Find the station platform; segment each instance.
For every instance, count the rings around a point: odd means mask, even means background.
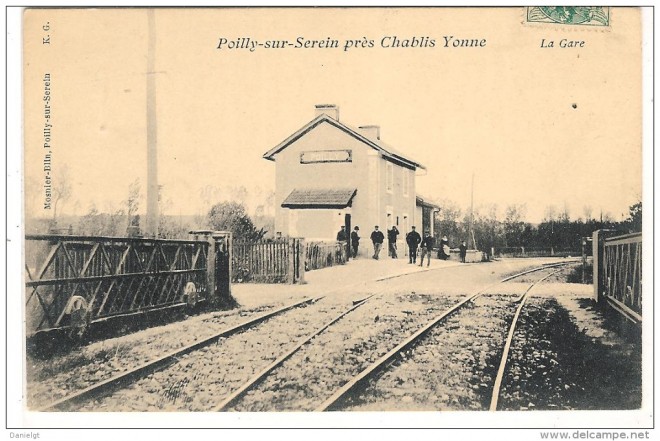
[[[445,261],[431,258],[430,267],[425,264],[421,268],[418,260],[417,264],[410,264],[407,258],[392,259],[386,256],[380,259],[362,258],[352,259],[346,264],[306,272],[304,276],[305,284],[272,284],[240,283],[232,284],[232,294],[242,308],[257,308],[263,306],[288,303],[307,297],[332,294],[345,291],[349,288],[357,288],[366,283],[394,278],[413,273],[425,271],[442,267],[452,267],[464,265],[454,259]]]

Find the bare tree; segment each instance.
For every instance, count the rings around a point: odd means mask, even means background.
[[[570,222],[570,211],[568,206],[565,202],[562,210],[559,214],[559,216],[558,220],[561,222],[566,223]]]
[[[439,203],[441,208],[438,214],[435,218],[435,222],[434,229],[440,237],[443,236],[447,236],[450,241],[457,242],[464,239],[460,226],[461,209],[457,203],[448,199],[442,199]]]
[[[215,186],[211,185],[206,185],[199,190],[199,194],[201,201],[203,205],[203,210],[209,209],[213,201],[219,199],[221,193],[220,189]]]
[[[140,201],[142,197],[140,179],[136,178],[129,186],[127,199],[123,201],[123,205],[125,205],[128,224],[128,228],[135,227],[139,227],[140,221],[138,213]]]
[[[183,223],[179,217],[179,221],[173,216],[167,214],[173,205],[173,202],[171,198],[167,198],[161,197],[159,200],[159,222],[158,237],[166,239],[185,239],[189,230],[190,230],[189,225]]]
[[[53,177],[53,219],[56,223],[58,215],[58,208],[64,205],[70,198],[72,194],[72,189],[68,167],[65,163],[62,167],[58,167],[56,172],[54,172]]]
[[[275,192],[271,189],[266,195],[265,199],[264,197],[264,202],[265,214],[269,216],[274,216],[275,204]]]
[[[526,215],[527,208],[526,204],[511,204],[506,207],[505,214],[504,227],[506,246],[517,246],[521,245],[522,234],[525,228],[525,224],[524,219]]]
[[[558,220],[557,219],[557,210],[556,206],[552,205],[548,205],[545,210],[544,221],[550,222]]]
[[[107,221],[105,226],[105,230],[103,234],[109,236],[116,236],[123,235],[126,230],[126,214],[124,208],[115,208],[112,203],[107,203],[104,209],[107,214]]]

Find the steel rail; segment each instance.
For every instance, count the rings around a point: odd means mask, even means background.
[[[37,410],[38,412],[65,411],[71,409],[77,404],[94,396],[103,396],[126,385],[145,377],[151,373],[164,368],[175,361],[178,357],[211,344],[220,338],[228,336],[257,324],[275,315],[304,304],[318,301],[327,295],[304,300],[281,308],[277,310],[268,312],[256,318],[227,329],[204,340],[170,353],[159,358],[130,370],[122,374],[88,387],[51,403]],[[376,278],[373,282],[381,282],[402,276],[415,274],[420,271]],[[369,282],[357,282],[347,287],[353,287],[366,284]],[[329,293],[340,291],[345,288],[332,289]],[[43,239],[36,236],[32,239]],[[103,238],[112,240],[117,238]]]
[[[417,341],[445,318],[453,313],[469,302],[472,301],[489,289],[500,284],[521,276],[531,273],[545,270],[552,267],[568,265],[575,262],[570,261],[550,265],[546,265],[521,272],[507,277],[493,284],[489,285],[466,297],[456,304],[433,319],[417,331],[387,353],[359,373],[314,410],[318,412],[332,410],[337,404],[347,393],[355,388],[395,359],[401,352],[413,346]]]
[[[514,315],[505,344],[493,388],[489,410],[492,411],[496,411],[499,397],[500,390],[512,341],[515,331],[516,324],[525,303],[531,290],[537,285],[548,278],[563,270],[559,269],[545,276],[532,284],[518,300],[519,304]]]
[[[233,392],[212,410],[216,412],[223,411],[237,402],[246,392],[259,383],[271,372],[280,366],[294,354],[300,350],[305,345],[332,325],[348,314],[364,304],[376,294],[372,294],[365,298],[354,303],[353,306],[328,322],[320,328],[307,336],[302,338],[297,344],[243,384],[243,385]]]
[[[60,411],[65,411],[73,409],[75,405],[91,398],[104,396],[113,391],[135,382],[177,361],[179,357],[212,344],[221,338],[227,337],[256,325],[274,316],[300,306],[321,300],[324,296],[320,296],[303,300],[265,313],[224,330],[205,339],[169,353],[156,359],[141,365],[126,372],[93,385],[51,403],[37,410],[41,412]]]
[[[372,294],[362,300],[356,301],[352,307],[321,327],[311,334],[303,338],[292,348],[258,373],[248,380],[240,387],[228,396],[211,411],[217,412],[223,411],[234,404],[249,390],[257,384],[261,382],[268,374],[281,365],[310,341],[346,315],[364,304],[376,294]],[[381,277],[374,280],[374,282],[381,282],[401,277],[434,270],[443,269],[446,267],[434,268],[424,270]],[[359,285],[365,282],[361,282],[353,285]]]

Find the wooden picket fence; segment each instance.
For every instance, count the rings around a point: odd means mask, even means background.
[[[304,272],[346,263],[346,250],[345,245],[339,242],[313,242],[307,243],[299,238],[287,238],[283,239],[255,241],[233,241],[232,282],[237,283],[251,282],[256,283],[300,283],[304,281]]]
[[[251,282],[258,283],[298,283],[304,270],[302,266],[302,251],[304,245],[299,237],[286,239],[254,241],[233,241],[233,260],[232,265],[233,269],[232,282],[237,283]]]
[[[346,249],[345,243],[334,241],[329,242],[311,242],[307,244],[305,255],[305,269],[309,271],[326,267],[345,264],[347,260]]]

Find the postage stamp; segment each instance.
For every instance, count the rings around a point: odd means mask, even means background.
[[[527,7],[527,22],[552,23],[567,25],[592,26],[597,26],[606,27],[610,25],[610,14],[609,7],[572,6],[536,6],[532,7]]]

